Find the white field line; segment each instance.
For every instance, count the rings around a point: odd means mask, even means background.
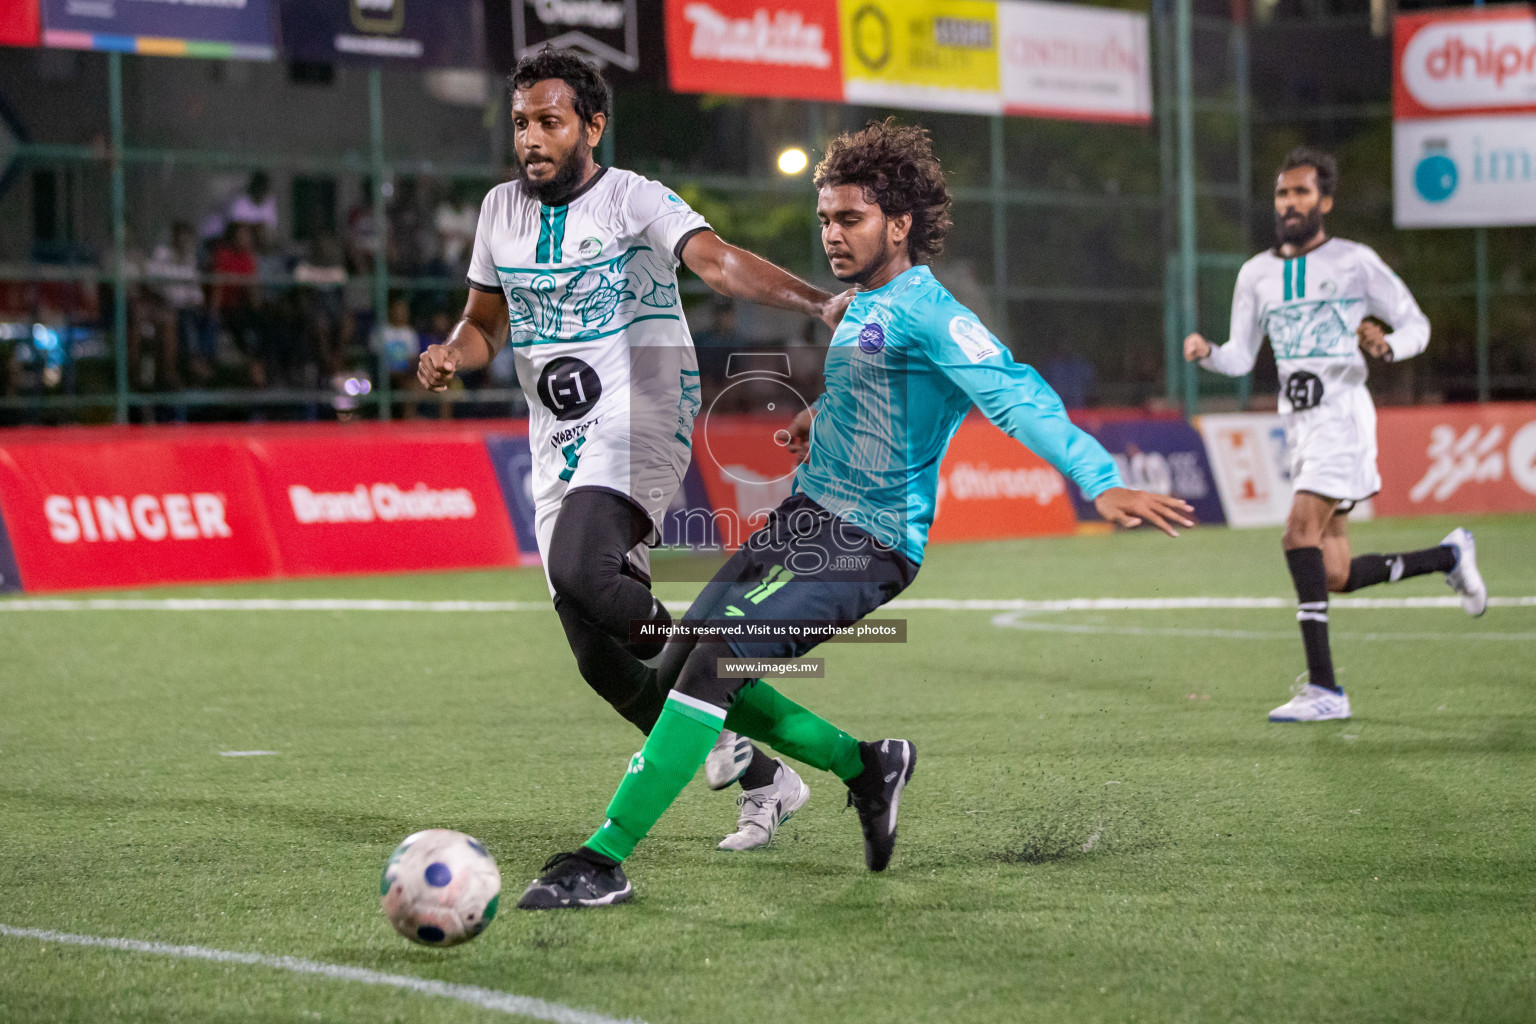
[[[279,752],[270,750],[232,750],[228,751],[219,751],[220,756],[235,758],[269,756],[275,756]]]
[[[488,1010],[559,1024],[642,1024],[632,1017],[621,1020],[543,1000],[477,986],[456,984],[292,957],[236,952],[203,947],[64,933],[48,930],[21,928],[0,924],[0,936],[38,940],[45,943],[101,948],[124,952],[263,967],[299,974],[314,975],[334,980],[389,987],[454,1000]]]
[[[334,611],[458,613],[503,613],[553,610],[547,601],[426,601],[366,599],[217,599],[207,598],[129,599],[110,598],[70,599],[18,598],[0,600],[0,612],[162,611],[183,612],[234,611]],[[1160,611],[1198,609],[1277,609],[1295,606],[1293,597],[1087,598],[1044,600],[1014,599],[895,599],[882,607],[883,611],[914,611],[921,610],[1002,612],[1137,611]],[[1401,598],[1332,598],[1329,605],[1336,608],[1400,609],[1460,608],[1459,597],[1446,596]],[[1490,597],[1489,607],[1536,607],[1536,596]],[[669,610],[687,610],[689,601],[664,601]]]
[[[1257,640],[1280,639],[1294,643],[1298,634],[1295,630],[1251,630],[1200,628],[1156,628],[1099,624],[1076,624],[1026,618],[1034,612],[1015,612],[998,613],[990,622],[997,627],[1039,632],[1096,635]],[[1408,642],[1416,640],[1491,641],[1536,642],[1536,632],[1504,632],[1470,631],[1453,632],[1420,630],[1412,632],[1370,632],[1330,631],[1333,638],[1366,641]]]

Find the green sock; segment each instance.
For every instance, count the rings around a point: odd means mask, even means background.
[[[748,684],[739,693],[725,721],[726,728],[773,747],[795,759],[817,768],[830,771],[846,782],[861,774],[864,769],[857,740],[808,710],[785,697],[764,681],[758,680]]]
[[[585,845],[590,849],[619,861],[626,859],[689,782],[716,741],[726,716],[723,710],[673,690],[669,696],[641,751],[634,757],[607,810],[607,820]]]

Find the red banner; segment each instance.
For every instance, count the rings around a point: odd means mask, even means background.
[[[1379,462],[1384,487],[1374,502],[1377,515],[1398,516],[1450,513],[1536,512],[1536,404],[1497,403],[1416,408],[1384,408],[1378,412]]]
[[[283,572],[296,575],[475,568],[518,564],[518,548],[481,432],[468,430],[411,436],[341,436],[255,439],[250,443],[260,487],[270,518]]]
[[[1480,8],[1455,8],[1398,14],[1394,20],[1393,115],[1398,118],[1439,117],[1477,113],[1536,112],[1536,6],[1511,4]]]
[[[840,101],[844,98],[837,0],[666,0],[666,45],[670,86],[677,92],[716,92],[732,94]]]
[[[85,443],[4,443],[0,450],[0,504],[26,591],[257,578],[272,575],[278,567],[248,452],[238,442],[147,440]]]
[[[929,538],[934,542],[977,540],[1074,533],[1077,521],[1067,482],[1053,467],[984,419],[974,416],[968,418],[958,430],[941,465],[938,510]]]
[[[0,4],[0,45],[11,46],[37,46],[40,41],[40,7],[39,0],[10,0]]]

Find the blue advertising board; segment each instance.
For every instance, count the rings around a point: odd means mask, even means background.
[[[3,516],[0,516],[0,593],[11,591],[20,591],[22,587],[19,569],[4,521]]]
[[[509,435],[487,434],[484,441],[513,527],[519,550],[525,560],[536,560],[538,555],[532,492],[532,456],[527,435]]]
[[[42,0],[43,45],[51,47],[116,51],[149,55],[219,58],[272,59],[275,55],[274,0]]]
[[[283,55],[292,60],[320,63],[350,62],[415,67],[481,68],[484,63],[484,21],[477,0],[279,0]]]
[[[1178,497],[1192,504],[1200,524],[1225,523],[1221,503],[1202,438],[1198,431],[1182,420],[1097,420],[1087,415],[1078,424],[1100,441],[1113,457],[1127,486]],[[1091,501],[1075,486],[1071,490],[1080,521],[1096,521],[1100,519]]]

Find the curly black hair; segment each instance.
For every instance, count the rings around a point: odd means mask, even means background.
[[[949,212],[952,202],[940,163],[933,153],[930,134],[922,127],[902,125],[894,117],[872,122],[858,132],[842,134],[833,140],[815,171],[814,187],[861,185],[867,201],[877,204],[888,217],[910,214],[912,221],[906,244],[913,262],[926,263],[942,253],[944,240],[952,224]]]
[[[1300,167],[1311,167],[1315,170],[1320,196],[1333,196],[1337,188],[1339,176],[1337,161],[1332,155],[1320,149],[1305,145],[1301,145],[1294,148],[1287,154],[1277,172],[1277,176],[1287,171]]]
[[[570,87],[574,95],[574,110],[585,124],[591,125],[596,115],[600,113],[611,122],[612,95],[610,87],[596,66],[584,59],[576,50],[547,47],[522,58],[509,77],[509,91],[528,88],[540,81],[560,78]]]

